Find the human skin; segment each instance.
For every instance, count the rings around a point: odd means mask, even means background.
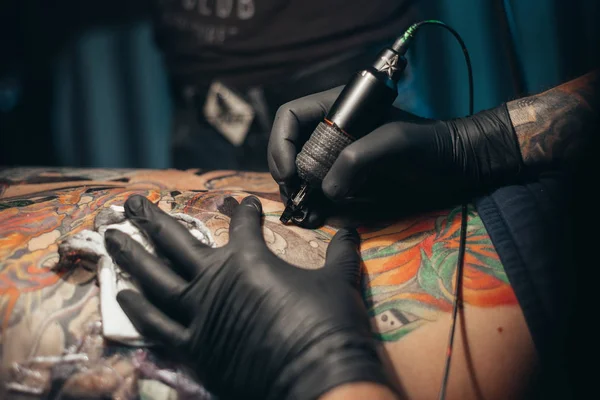
[[[518,141],[524,165],[537,168],[550,165],[569,165],[577,162],[597,131],[600,124],[600,70],[596,70],[544,92],[512,101],[507,103],[509,113]]]
[[[11,363],[25,361],[34,356],[60,354],[84,335],[86,326],[99,319],[94,263],[83,258],[64,260],[58,265],[57,244],[70,235],[92,227],[94,217],[101,207],[122,204],[131,194],[143,194],[168,212],[184,212],[197,218],[210,227],[218,247],[227,243],[229,219],[234,206],[250,193],[259,197],[264,209],[263,233],[270,249],[288,262],[303,268],[318,268],[323,265],[326,247],[337,228],[327,225],[314,231],[279,223],[283,206],[279,200],[278,188],[268,175],[227,172],[198,173],[181,171],[69,171],[11,170],[0,173],[4,185],[0,190],[0,282],[2,382],[8,381]],[[359,228],[364,274],[363,295],[370,314],[374,333],[379,340],[382,358],[394,377],[399,392],[407,398],[431,398],[437,396],[442,377],[449,331],[460,226],[460,206],[452,210],[436,211],[402,220]],[[469,207],[469,218],[462,298],[448,386],[448,398],[517,398],[525,396],[528,384],[535,373],[537,358],[521,309],[483,224],[473,207]],[[112,345],[99,342],[93,349],[103,359]]]
[[[373,400],[397,400],[398,398],[390,389],[384,386],[366,382],[359,382],[355,383],[341,385],[331,390],[319,398],[322,400],[361,400],[367,398]]]

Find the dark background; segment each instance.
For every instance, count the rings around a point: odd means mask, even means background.
[[[172,105],[166,72],[155,44],[147,6],[143,0],[81,2],[74,0],[2,0],[0,8],[0,165],[31,165],[91,167],[135,167],[162,168],[170,166],[169,135],[171,127]],[[426,0],[419,2],[422,18],[439,18],[451,25],[463,36],[473,60],[476,111],[494,106],[523,94],[541,91],[584,73],[598,63],[600,44],[600,1],[520,0]],[[419,35],[417,43],[410,52],[414,62],[412,96],[420,96],[420,115],[445,118],[467,114],[467,80],[462,53],[450,35],[435,27],[426,27]]]

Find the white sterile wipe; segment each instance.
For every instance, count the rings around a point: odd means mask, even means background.
[[[123,232],[135,240],[151,253],[156,255],[154,247],[145,235],[134,225],[125,218],[123,207],[111,206],[100,211],[94,222],[94,231],[84,230],[70,237],[60,244],[60,252],[81,252],[98,255],[98,269],[97,273],[100,289],[100,308],[102,319],[103,335],[108,339],[134,346],[142,346],[148,344],[135,328],[118,303],[116,297],[121,290],[130,289],[138,291],[138,289],[130,277],[117,266],[109,255],[105,247],[104,234],[109,229],[117,229]],[[170,215],[188,229],[192,235],[205,244],[214,247],[215,243],[210,230],[199,220],[186,214],[177,213]]]

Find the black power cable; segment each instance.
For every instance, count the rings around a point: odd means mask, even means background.
[[[452,320],[449,335],[444,373],[439,394],[439,399],[444,400],[446,396],[454,338],[456,327],[458,309],[461,302],[461,292],[465,252],[468,214],[467,204],[463,202],[461,210],[461,223],[459,249],[455,282],[453,307],[452,314]],[[451,33],[459,43],[464,55],[468,72],[469,88],[469,115],[474,114],[474,88],[471,61],[465,44],[461,37],[454,29],[442,22],[437,20],[425,20],[412,25],[406,30],[405,34],[396,41],[392,47],[395,50],[400,51],[403,47],[407,46],[414,36],[419,28],[424,25],[435,25],[443,27]]]

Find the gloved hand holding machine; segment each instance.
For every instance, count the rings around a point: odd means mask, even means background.
[[[360,194],[360,186],[366,182],[358,178],[368,174],[368,180],[377,180],[378,173],[371,168],[383,163],[396,173],[402,174],[405,169],[419,177],[407,177],[402,183],[403,191],[412,191],[411,181],[424,186],[432,181],[449,180],[459,191],[487,187],[514,176],[521,170],[522,162],[518,143],[505,105],[473,116],[446,121],[426,120],[391,107],[397,96],[397,85],[406,66],[405,54],[419,28],[424,25],[431,24],[446,28],[458,39],[465,56],[469,75],[470,107],[469,114],[473,114],[473,86],[470,59],[463,41],[453,29],[438,21],[425,21],[413,25],[388,49],[383,50],[372,66],[358,72],[336,98],[337,89],[313,95],[294,102],[293,111],[284,105],[278,113],[269,145],[269,168],[288,198],[286,209],[280,219],[285,223],[291,221],[301,226],[312,227],[322,222],[311,219],[310,210],[319,206],[311,202],[311,194],[322,190],[328,198],[338,203],[357,200],[361,195],[372,198],[371,204],[381,205],[383,197],[374,184],[369,185],[369,191]],[[297,125],[308,127],[317,120],[317,115],[322,115],[322,120],[308,139],[303,132],[288,129],[290,118],[298,119]]]

